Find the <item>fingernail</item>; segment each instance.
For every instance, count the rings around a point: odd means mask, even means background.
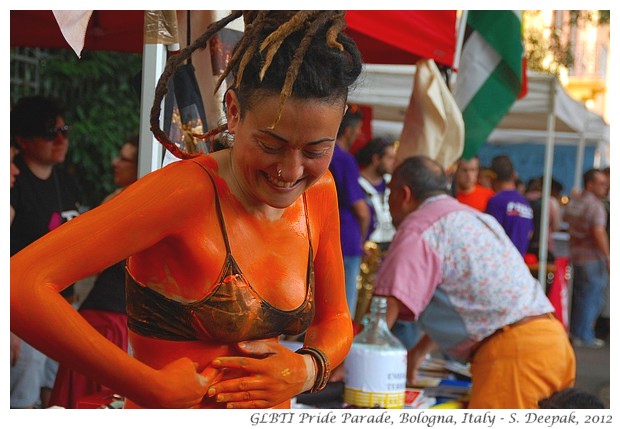
[[[211,397],[215,395],[216,391],[213,387],[211,387],[209,388],[207,393],[209,397]]]

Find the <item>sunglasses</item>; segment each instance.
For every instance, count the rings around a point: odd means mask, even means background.
[[[59,132],[63,137],[67,137],[71,128],[67,125],[63,125],[65,126],[59,127],[51,128],[44,132],[42,136],[45,140],[50,141],[55,140]]]

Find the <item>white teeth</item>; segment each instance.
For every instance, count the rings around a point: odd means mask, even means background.
[[[267,175],[268,181],[274,185],[279,187],[284,188],[292,187],[295,183],[296,182],[285,182],[281,181],[274,177],[269,175]]]

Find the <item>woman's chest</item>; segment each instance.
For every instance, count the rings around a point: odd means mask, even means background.
[[[305,297],[308,275],[311,268],[310,257],[311,253],[309,237],[306,230],[294,226],[286,228],[237,221],[233,219],[226,222],[226,229],[213,227],[213,223],[193,226],[174,236],[168,237],[140,254],[131,258],[129,264],[130,270],[139,282],[171,299],[183,302],[199,301],[212,294],[228,274],[227,270],[231,259],[235,266],[235,273],[241,276],[257,296],[273,306],[286,310],[295,308],[301,304]]]

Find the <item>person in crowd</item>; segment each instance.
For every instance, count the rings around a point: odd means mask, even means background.
[[[128,335],[125,293],[125,260],[118,262],[99,273],[89,293],[79,308],[80,315],[94,327],[100,333],[124,351],[128,351]],[[113,393],[109,389],[87,375],[73,370],[69,367],[60,363],[50,399],[50,406],[56,406],[66,408],[78,408],[80,399],[103,392]],[[117,195],[137,180],[138,172],[138,146],[139,138],[138,134],[132,134],[126,138],[118,154],[112,161],[113,177],[116,189],[103,200],[104,203]]]
[[[350,88],[363,68],[359,52],[353,40],[341,31],[345,24],[343,11],[235,11],[213,24],[194,43],[170,58],[157,85],[151,118],[153,135],[169,150],[186,158],[146,175],[113,198],[48,235],[11,258],[11,329],[45,352],[126,397],[124,408],[248,408],[289,407],[291,398],[301,392],[322,390],[329,380],[330,369],[342,363],[352,343],[352,324],[346,301],[335,184],[328,168]],[[227,123],[203,136],[206,140],[225,130],[233,139],[231,148],[194,156],[179,149],[159,126],[159,107],[173,70],[228,23],[243,16],[245,30],[222,77],[230,73],[233,79],[224,96]],[[126,257],[128,327],[131,356],[113,344],[58,298],[57,291],[80,278],[92,275]],[[304,346],[294,353],[278,342],[280,336],[304,333]]]
[[[377,274],[375,294],[388,297],[387,321],[390,326],[396,319],[417,320],[426,334],[408,353],[407,382],[415,384],[417,371],[427,354],[440,350],[456,359],[468,359],[471,363],[472,386],[469,408],[537,408],[538,401],[559,390],[572,386],[575,379],[575,356],[563,326],[553,315],[553,308],[536,279],[532,277],[522,257],[493,217],[460,203],[448,194],[448,180],[440,164],[425,156],[414,156],[403,161],[395,170],[390,183],[390,209],[397,232]]]
[[[478,155],[469,159],[461,158],[457,161],[457,165],[454,177],[454,195],[458,201],[483,212],[486,210],[488,200],[495,194],[491,188],[483,186],[478,183],[478,178],[480,174],[480,163]]]
[[[11,138],[10,149],[10,189],[14,186],[16,179],[20,172],[14,161],[15,156],[19,153],[19,151],[14,140]],[[10,216],[11,221],[14,216],[14,210],[11,205]]]
[[[363,190],[359,183],[360,172],[355,158],[350,152],[352,145],[362,135],[362,124],[363,118],[361,109],[355,104],[349,106],[343,118],[338,131],[335,149],[329,167],[335,182],[337,191],[340,222],[340,241],[344,260],[346,291],[347,301],[351,316],[355,315],[358,294],[357,281],[363,254],[363,245],[370,226],[370,210],[366,202]]]
[[[495,194],[488,200],[486,212],[494,217],[500,224],[522,256],[524,256],[528,248],[534,227],[533,222],[533,211],[529,203],[521,193],[516,190],[516,174],[514,170],[512,162],[507,155],[498,155],[493,158],[491,164],[491,169],[495,175],[493,182],[493,187]]]
[[[526,190],[526,185],[524,181],[520,178],[517,177],[515,180],[515,189],[522,195],[524,195]]]
[[[527,252],[539,257],[540,241],[542,209],[542,201],[543,175],[529,180],[524,195],[532,207],[533,213],[533,232],[529,244]],[[555,261],[553,233],[560,230],[562,221],[561,207],[558,197],[564,187],[560,182],[552,178],[552,181],[548,203],[548,244],[547,261]]]
[[[13,160],[20,173],[16,178],[10,192],[11,216],[10,239],[10,254],[14,255],[62,224],[78,216],[81,193],[76,181],[61,166],[65,159],[69,142],[68,137],[69,127],[65,122],[64,108],[58,101],[42,96],[29,96],[19,100],[10,112],[11,138],[19,149],[19,153]],[[42,354],[26,342],[22,341],[18,358],[11,367],[11,406],[16,408],[47,407],[58,365],[56,361]],[[73,286],[69,286],[62,294],[70,303],[73,298]],[[27,299],[21,304],[26,306],[30,304]]]
[[[604,293],[604,300],[600,315],[599,316],[596,323],[595,328],[596,337],[604,341],[608,341],[610,333],[610,276],[608,276],[607,284]],[[602,200],[607,214],[607,224],[606,229],[608,241],[610,240],[610,167],[608,166],[602,170],[606,177],[608,183],[606,197]]]
[[[16,365],[20,357],[21,347],[21,340],[12,332],[10,332],[10,362],[11,368]],[[14,140],[11,138],[10,153],[10,188],[13,188],[17,176],[20,172],[14,161],[14,157],[18,154],[18,149]],[[26,401],[30,404],[29,407],[34,407],[36,400],[36,396],[34,395],[32,401]],[[13,396],[13,375],[11,371],[11,400]],[[12,206],[10,206],[10,219],[12,220],[15,214]],[[13,407],[13,403],[11,403],[11,407]]]
[[[572,198],[565,210],[564,217],[569,226],[569,249],[571,262],[573,266],[573,291],[570,330],[573,344],[578,347],[601,348],[605,342],[595,337],[594,326],[602,308],[604,290],[608,282],[610,267],[610,252],[609,241],[606,229],[607,225],[607,215],[604,205],[601,200],[605,198],[609,186],[605,175],[600,169],[590,169],[583,174],[583,191],[579,197]]]
[[[387,250],[395,231],[391,219],[388,202],[389,192],[388,183],[394,167],[396,147],[395,142],[381,137],[370,140],[354,154],[359,167],[360,176],[358,181],[366,195],[366,201],[370,209],[371,219],[369,231],[365,239],[377,243],[383,251]]]
[[[566,388],[566,389],[556,392],[549,397],[544,399],[539,402],[539,409],[604,409],[605,406],[599,397],[581,389],[573,388]]]
[[[489,189],[493,190],[493,181],[496,177],[496,175],[490,168],[485,166],[481,166],[479,171],[478,180],[479,185]]]
[[[393,171],[395,162],[396,143],[385,138],[379,137],[371,140],[354,154],[360,168],[360,177],[359,182],[366,194],[367,202],[371,210],[371,227],[367,240],[377,243],[382,258],[388,249],[395,232],[389,209],[389,189],[388,184]],[[392,333],[408,348],[413,347],[420,337],[421,333],[417,323],[410,321],[403,321],[397,320],[391,328]]]

